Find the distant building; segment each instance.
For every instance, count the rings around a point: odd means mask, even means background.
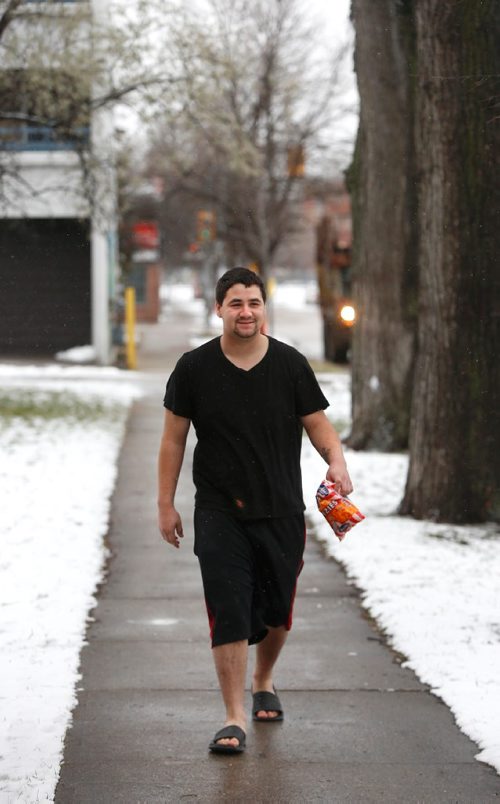
[[[136,318],[138,322],[157,323],[160,312],[160,288],[164,264],[164,242],[158,217],[158,205],[163,196],[164,186],[161,177],[154,176],[146,179],[129,199],[129,209],[121,218],[120,246],[123,284],[135,288]]]
[[[42,55],[33,59],[30,49],[33,25],[45,25],[48,49],[61,46],[57,39],[73,23],[79,29],[81,41],[88,42],[95,21],[106,14],[106,0],[26,0],[15,12],[21,16],[4,35],[2,42],[0,105],[1,112],[20,113],[0,118],[0,354],[21,355],[47,355],[76,346],[92,344],[98,362],[105,365],[112,358],[111,317],[118,267],[115,173],[111,145],[112,123],[109,111],[90,111],[87,102],[79,107],[86,110],[76,126],[66,128],[37,121],[37,106],[44,91],[51,93],[55,70],[51,63],[44,71]],[[35,92],[26,74],[35,61],[41,92]],[[68,99],[78,107],[78,94],[71,98],[71,80],[60,67],[64,80],[68,81]],[[99,87],[89,85],[86,100],[98,93]]]

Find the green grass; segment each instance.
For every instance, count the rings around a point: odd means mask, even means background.
[[[75,393],[64,391],[28,390],[24,388],[14,388],[0,393],[0,423],[7,424],[16,419],[21,419],[27,422],[42,421],[51,421],[61,419],[76,421],[86,421],[106,418],[113,419],[117,411],[123,409],[119,403],[107,404],[97,396],[84,398]]]

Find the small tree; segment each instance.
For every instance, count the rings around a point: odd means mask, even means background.
[[[178,77],[176,103],[164,103],[161,118],[155,121],[150,161],[156,171],[161,167],[170,180],[170,188],[192,196],[217,213],[217,235],[226,243],[232,258],[254,261],[265,276],[282,239],[296,224],[304,155],[308,156],[319,143],[320,134],[331,121],[345,50],[339,50],[328,65],[317,58],[318,50],[312,30],[308,30],[296,0],[258,0],[251,4],[238,0],[211,0],[205,14],[195,16],[185,9],[172,26],[166,48]]]
[[[0,200],[15,201],[17,194],[30,191],[16,154],[27,136],[32,143],[64,143],[79,155],[85,193],[88,203],[96,204],[95,173],[104,169],[113,147],[112,137],[100,143],[99,156],[90,146],[91,133],[88,126],[94,112],[114,105],[136,93],[146,93],[161,86],[165,92],[173,77],[160,64],[153,69],[144,60],[151,28],[163,11],[140,0],[140,14],[123,19],[124,12],[119,14],[116,6],[108,5],[106,17],[99,5],[94,12],[91,3],[65,4],[52,0],[42,3],[26,3],[22,0],[4,0],[0,5],[0,161]],[[81,193],[82,186],[80,182],[77,192]]]

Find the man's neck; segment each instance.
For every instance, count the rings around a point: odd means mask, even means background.
[[[268,337],[258,332],[254,337],[246,339],[232,336],[226,333],[221,336],[220,342],[221,348],[225,356],[232,362],[239,367],[248,369],[259,362],[263,358],[267,351],[269,344]]]
[[[252,355],[268,348],[268,338],[260,332],[249,338],[241,338],[227,333],[223,333],[220,340],[222,350],[226,353],[245,355]]]

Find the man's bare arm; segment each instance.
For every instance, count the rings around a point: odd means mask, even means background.
[[[347,495],[352,492],[353,486],[347,468],[339,436],[323,411],[319,411],[300,418],[312,444],[328,465],[327,479],[337,484],[337,488],[340,493]]]
[[[174,505],[175,494],[184,456],[186,442],[191,420],[178,416],[166,409],[164,428],[160,446],[158,461],[158,522],[160,531],[164,540],[178,548],[180,544],[179,537],[183,537],[183,528],[181,518]]]

